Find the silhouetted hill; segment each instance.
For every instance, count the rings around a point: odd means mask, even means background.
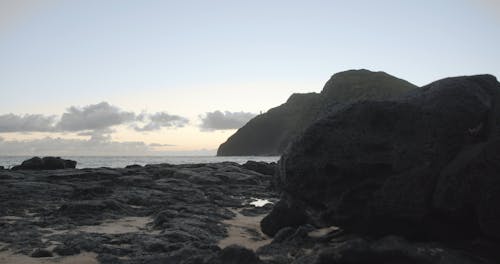
[[[321,93],[292,94],[286,103],[271,109],[267,112],[256,117],[251,120],[228,139],[225,143],[221,144],[217,152],[217,156],[268,155],[280,155],[292,140],[313,122],[339,105],[360,100],[375,100],[395,97],[417,87],[405,80],[399,79],[384,72],[374,72],[367,70],[350,70],[334,74],[325,85]]]

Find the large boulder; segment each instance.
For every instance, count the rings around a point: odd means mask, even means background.
[[[33,158],[23,161],[21,165],[14,166],[11,170],[46,170],[69,169],[75,169],[77,162],[72,160],[62,159],[59,157],[42,157],[44,158],[37,157],[33,157]]]
[[[342,242],[337,243],[335,246],[321,250],[315,260],[308,263],[319,264],[342,263],[359,264],[387,263],[410,264],[467,264],[492,263],[486,260],[478,258],[474,256],[465,254],[455,249],[447,248],[435,243],[414,243],[397,236],[388,236],[377,240],[371,241],[359,238],[348,239]]]
[[[264,264],[256,255],[252,250],[236,245],[230,245],[219,252],[215,261],[211,261],[214,263],[221,264],[233,264],[237,263],[242,264]]]
[[[449,225],[451,223],[471,226],[483,234],[492,238],[500,239],[500,207],[500,161],[500,136],[481,144],[476,144],[463,150],[442,172],[437,183],[433,197],[432,204],[436,211],[450,219],[445,222]]]
[[[343,104],[366,99],[376,100],[396,97],[417,87],[405,80],[399,79],[384,72],[374,72],[367,70],[350,70],[334,74],[324,87],[321,93],[292,94],[287,101],[283,104],[255,117],[228,139],[225,143],[221,144],[217,152],[218,156],[276,155],[281,155],[289,144],[309,126],[319,118],[333,111]]]
[[[282,199],[273,207],[273,211],[263,218],[260,224],[262,232],[267,235],[272,237],[282,229],[286,227],[297,227],[306,223],[307,219],[305,212],[302,211],[300,207],[293,203],[290,203],[288,199]]]
[[[243,168],[254,171],[266,175],[274,175],[277,168],[277,164],[274,162],[269,163],[261,161],[253,161],[249,160],[244,164],[242,166]]]
[[[487,75],[443,79],[416,90],[403,97],[388,101],[363,101],[348,105],[313,124],[287,151],[280,160],[280,187],[301,206],[301,211],[307,212],[308,221],[318,225],[337,225],[349,230],[382,234],[393,233],[414,237],[463,238],[481,234],[500,238],[500,231],[496,224],[500,218],[499,196],[500,182],[499,166],[500,148],[500,126],[497,122],[500,118],[500,86],[495,77]]]
[[[66,159],[62,159],[59,157],[43,157],[42,160],[44,169],[48,170],[63,169],[72,169],[76,168],[77,161]]]

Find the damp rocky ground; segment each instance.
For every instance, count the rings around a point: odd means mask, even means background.
[[[272,176],[249,169],[235,163],[217,163],[210,164],[172,165],[166,164],[112,168],[41,170],[0,170],[0,263],[212,263],[223,262],[224,248],[228,248],[230,260],[233,249],[237,256],[243,256],[271,241],[260,231],[259,222],[278,198],[272,187]],[[233,248],[233,243],[241,246]]]
[[[165,164],[111,168],[40,170],[0,170],[0,263],[23,264],[32,264],[161,263],[200,264],[265,264],[380,263],[404,263],[463,264],[496,263],[490,252],[497,252],[497,244],[479,240],[466,247],[440,243],[411,241],[399,236],[389,234],[375,237],[345,231],[333,226],[316,226],[306,223],[279,228],[272,238],[267,236],[262,231],[267,216],[293,222],[301,217],[299,211],[286,206],[274,187],[276,179],[273,175],[275,164],[255,163],[240,165],[236,163],[225,162],[212,164],[173,165]]]

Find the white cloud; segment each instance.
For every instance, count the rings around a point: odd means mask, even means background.
[[[65,131],[101,130],[114,126],[123,124],[135,121],[136,117],[135,113],[123,111],[117,107],[113,106],[106,102],[101,102],[101,103],[90,105],[80,108],[73,106],[67,109],[67,112],[63,114],[60,121],[56,126],[58,130]]]
[[[218,111],[204,113],[205,115],[200,116],[201,122],[200,128],[204,131],[222,130],[231,129],[237,129],[241,127],[247,123],[251,119],[256,116],[256,114],[245,112],[231,112],[227,111],[223,112],[216,110]]]
[[[125,111],[106,102],[79,107],[70,106],[61,117],[32,114],[22,115],[8,114],[0,115],[0,133],[51,132],[51,136],[32,140],[6,140],[0,136],[0,155],[57,155],[61,156],[74,155],[161,155],[165,150],[175,145],[154,143],[150,144],[143,142],[121,142],[113,141],[111,135],[115,132],[114,127],[122,125],[130,125],[127,127],[140,131],[151,131],[166,128],[182,127],[190,122],[187,118],[162,112],[151,114],[146,113],[136,114],[130,111]],[[69,133],[82,138],[69,139],[57,137],[58,133]]]
[[[86,136],[90,137],[89,140],[96,142],[112,141],[111,140],[111,136],[110,134],[114,132],[114,130],[107,128],[108,129],[94,130],[86,131],[78,133],[77,135],[80,136]]]
[[[109,135],[114,132],[113,127],[121,125],[130,124],[130,127],[137,131],[150,131],[159,130],[163,128],[176,128],[185,126],[190,122],[187,118],[177,115],[169,114],[165,112],[158,112],[153,114],[149,114],[144,112],[138,115],[133,112],[123,110],[106,102],[89,105],[82,107],[71,106],[62,115],[59,119],[55,116],[48,116],[36,114],[19,115],[11,114],[0,115],[0,133],[13,132],[77,132],[81,136],[90,136],[96,138]]]
[[[141,127],[135,124],[132,127],[137,131],[150,131],[159,130],[162,128],[173,128],[182,127],[189,123],[189,119],[176,115],[171,115],[165,112],[159,112],[150,115],[143,113],[137,116],[137,121],[141,121],[150,120],[146,124]]]
[[[46,132],[54,130],[53,126],[55,122],[55,116],[47,116],[36,114],[17,115],[10,113],[12,114],[8,114],[0,115],[0,133],[7,132]]]
[[[152,143],[148,145],[151,147],[173,147],[177,145],[169,144],[164,144],[156,143]]]
[[[77,139],[68,139],[47,137],[39,139],[22,141],[14,140],[6,140],[0,141],[0,155],[41,155],[45,156],[50,155],[58,156],[79,155],[149,155],[153,153],[152,149],[143,142],[117,142],[109,140],[93,140],[92,138],[87,140]]]
[[[108,139],[97,140],[92,138],[88,139],[71,139],[48,137],[32,140],[6,140],[0,137],[0,156],[152,156],[165,155],[188,156],[194,155],[198,156],[209,155],[215,155],[216,149],[186,150],[182,151],[165,149],[165,147],[172,147],[176,145],[153,143],[149,144],[142,142],[133,141],[129,142],[119,142]]]

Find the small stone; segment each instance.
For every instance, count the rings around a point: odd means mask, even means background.
[[[62,256],[68,256],[75,255],[80,253],[80,249],[76,247],[64,246],[59,246],[54,249],[54,252]]]
[[[45,249],[36,249],[31,255],[31,257],[36,258],[53,257],[53,253]]]
[[[246,264],[260,264],[262,263],[252,250],[236,245],[230,245],[219,252],[219,256],[220,263],[227,264],[233,263]]]
[[[137,164],[132,164],[134,165],[128,165],[124,168],[129,169],[133,169],[142,168],[142,166]]]
[[[274,236],[277,232],[283,228],[288,227],[297,227],[301,225],[306,223],[306,216],[304,212],[298,207],[292,204],[289,204],[286,200],[282,200],[276,203],[271,213],[264,217],[260,224],[263,233],[269,236]]]

